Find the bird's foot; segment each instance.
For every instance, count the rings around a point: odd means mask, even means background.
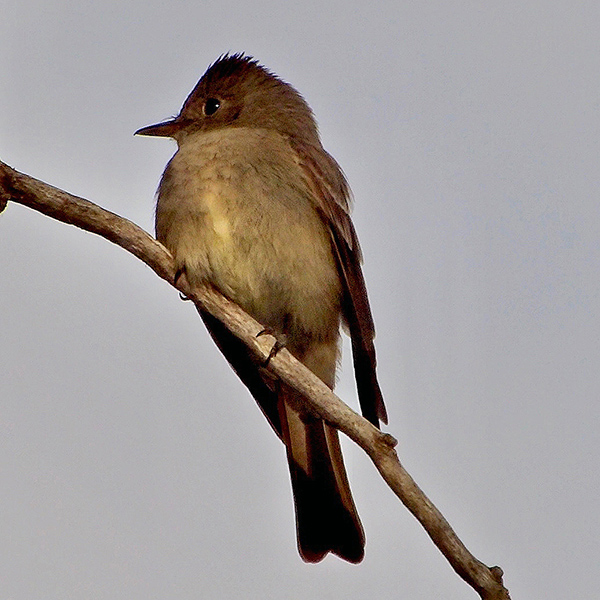
[[[176,272],[174,278],[173,285],[176,287],[179,281],[182,276],[186,275],[186,273],[185,266],[181,266]],[[183,301],[190,301],[190,298],[189,298],[183,294],[184,293],[179,292],[180,299]]]
[[[256,334],[256,338],[266,334],[273,336],[275,338],[275,342],[269,353],[268,357],[266,359],[263,364],[263,367],[267,367],[274,356],[283,348],[285,348],[285,340],[279,340],[280,334],[276,335],[274,331],[270,328],[263,328],[260,332]]]

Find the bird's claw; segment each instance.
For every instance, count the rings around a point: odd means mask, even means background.
[[[271,329],[265,328],[256,334],[256,338],[266,334],[271,335],[275,338],[275,342],[263,364],[263,367],[267,367],[274,356],[283,348],[285,348],[285,342],[280,342]]]
[[[185,267],[180,267],[176,272],[174,278],[173,284],[176,288],[181,277],[186,274]],[[179,295],[181,300],[184,301],[189,301],[190,299],[182,293],[180,291]]]

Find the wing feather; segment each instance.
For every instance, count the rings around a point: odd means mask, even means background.
[[[360,404],[363,416],[378,427],[380,420],[387,424],[387,414],[376,374],[376,357],[374,343],[375,331],[366,288],[361,266],[362,256],[357,236],[350,217],[351,193],[345,177],[341,169],[334,159],[321,147],[292,139],[291,144],[295,151],[314,200],[317,209],[329,228],[334,253],[343,287],[342,309],[344,318],[348,326],[352,343],[354,368]]]

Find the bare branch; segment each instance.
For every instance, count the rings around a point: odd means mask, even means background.
[[[485,600],[511,600],[502,582],[503,571],[498,567],[488,567],[473,556],[462,543],[443,516],[420,489],[401,464],[395,450],[396,440],[390,435],[380,431],[347,406],[319,379],[284,349],[270,360],[268,368],[282,380],[299,391],[321,417],[346,434],[367,453],[391,489],[418,520],[458,574]],[[175,268],[172,256],[162,245],[137,225],[86,200],[72,195],[21,173],[0,162],[0,213],[10,201],[20,203],[58,220],[97,234],[129,251],[153,269],[159,276],[175,286]],[[176,287],[199,307],[209,312],[225,324],[228,329],[245,343],[258,360],[265,361],[275,341],[269,336],[256,336],[264,328],[234,304],[213,289],[205,287],[191,289],[185,277],[179,277]]]

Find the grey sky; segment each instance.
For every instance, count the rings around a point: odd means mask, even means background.
[[[597,2],[279,2],[21,2],[3,8],[0,23],[0,159],[22,171],[95,202],[152,230],[154,190],[174,147],[169,141],[132,137],[135,129],[175,114],[207,65],[225,51],[247,51],[296,87],[316,112],[324,144],[345,169],[356,199],[354,218],[365,255],[365,271],[376,323],[380,377],[402,461],[478,559],[502,566],[513,599],[593,598],[600,553],[599,495],[600,229],[599,201],[600,9]],[[416,522],[384,486],[364,453],[345,443],[350,480],[367,535],[367,558],[357,567],[331,557],[318,565],[305,565],[297,555],[291,494],[283,448],[204,330],[192,307],[133,257],[101,239],[12,204],[0,217],[0,473],[0,600],[211,598],[359,600],[374,597],[468,599],[475,594],[456,576]],[[350,365],[346,359],[337,393],[356,406]]]

